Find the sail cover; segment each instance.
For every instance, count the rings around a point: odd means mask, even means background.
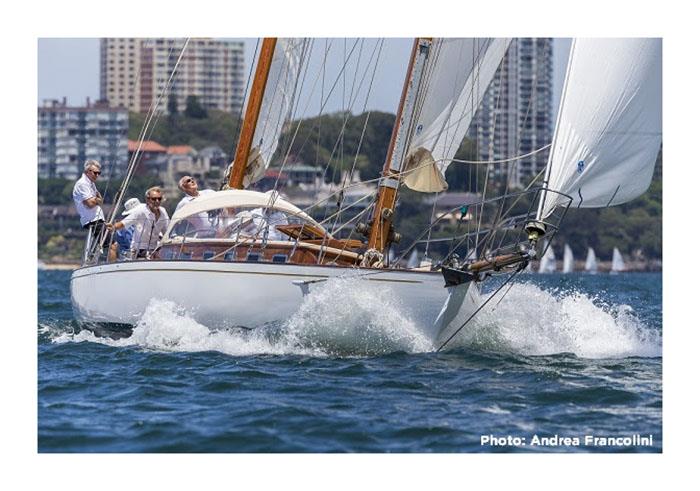
[[[408,171],[403,182],[413,190],[424,192],[435,192],[447,189],[445,174],[465,135],[484,94],[510,44],[511,38],[439,38],[433,41],[422,80],[417,102],[419,111],[415,120],[411,142],[403,166],[404,171]]]
[[[625,39],[577,39],[573,41],[567,74],[549,162],[549,187],[573,197],[572,207],[604,207],[624,203],[642,194],[651,182],[655,162],[661,142],[662,117],[661,108],[661,65],[662,57],[661,38],[629,38]],[[553,193],[546,193],[541,216],[545,219],[557,205],[566,204],[568,199]]]
[[[257,124],[254,135],[243,184],[246,187],[263,177],[278,146],[278,142],[285,123],[288,119],[291,111],[299,77],[302,61],[307,44],[305,38],[279,38],[276,43]]]

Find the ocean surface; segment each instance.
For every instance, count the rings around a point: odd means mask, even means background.
[[[80,328],[73,318],[69,291],[70,271],[39,271],[37,344],[38,354],[38,452],[658,452],[662,451],[662,279],[659,273],[523,275],[494,308],[488,307],[441,352],[420,334],[414,324],[397,310],[382,308],[383,296],[346,297],[334,303],[336,296],[312,293],[295,316],[275,326],[250,332],[228,331],[212,332],[168,301],[153,301],[130,337],[113,339]]]

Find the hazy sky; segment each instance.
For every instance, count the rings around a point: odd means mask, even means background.
[[[87,96],[94,100],[99,98],[99,38],[39,38],[38,43],[38,100],[66,98],[71,105],[83,105]],[[385,38],[381,51],[381,69],[377,70],[370,98],[367,103],[368,109],[395,112],[412,43],[411,39]],[[355,39],[335,39],[328,41],[330,47],[329,60],[334,60],[335,65],[329,64],[327,77],[326,84],[331,84],[339,66],[338,61],[355,46],[349,65],[356,64],[359,56],[361,73],[376,46],[377,40],[368,38],[355,45]],[[555,107],[558,103],[564,75],[570,41],[566,39],[556,39],[554,45],[554,95]],[[321,53],[327,49],[326,40],[318,38],[314,46],[316,64],[311,64],[309,71],[310,83],[313,73],[317,73],[320,63]],[[343,108],[342,85],[341,79],[335,93],[337,96],[329,101],[324,112],[335,111]],[[246,77],[248,75],[257,39],[245,39]],[[353,107],[353,112],[360,112],[364,104],[364,94],[361,94]],[[304,115],[312,115],[318,112],[319,103],[309,106]],[[347,94],[352,83],[349,75],[345,81]],[[365,82],[366,87],[372,72],[368,72]]]

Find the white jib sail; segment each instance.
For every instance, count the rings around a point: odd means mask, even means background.
[[[278,142],[284,126],[289,117],[292,107],[299,77],[304,51],[307,45],[305,38],[279,38],[276,43],[257,124],[254,135],[243,184],[246,187],[263,177],[278,146]]]
[[[445,173],[466,134],[470,124],[487,88],[508,48],[511,38],[438,38],[432,42],[418,98],[419,110],[413,126],[413,133],[403,167],[408,172],[403,181],[411,189],[422,192],[437,192],[447,189]]]
[[[563,259],[562,273],[570,273],[574,271],[574,258],[573,253],[569,245],[565,243]]]
[[[651,182],[655,162],[661,142],[662,118],[662,76],[661,72],[662,44],[659,38],[617,38],[613,39],[575,39],[572,44],[568,68],[552,146],[549,158],[549,188],[572,196],[572,207],[605,207],[627,202],[643,193]],[[567,204],[568,200],[554,193],[546,193],[541,215],[545,219],[557,205]]]

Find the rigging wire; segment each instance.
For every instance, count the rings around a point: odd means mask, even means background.
[[[139,141],[137,149],[132,156],[132,161],[130,162],[126,177],[123,181],[113,207],[108,224],[113,222],[117,211],[120,205],[124,195],[138,163],[142,147],[144,142],[145,134],[151,123],[155,114],[160,111],[160,105],[165,94],[170,90],[176,73],[191,38],[186,38],[174,67],[166,84],[161,90],[155,103],[152,103],[141,133],[139,136]]]
[[[440,352],[462,329],[485,307],[495,296],[502,288],[512,280],[524,269],[524,265],[521,265],[518,269],[513,272],[486,300],[479,306],[459,328],[445,341],[441,345],[435,352]]]

